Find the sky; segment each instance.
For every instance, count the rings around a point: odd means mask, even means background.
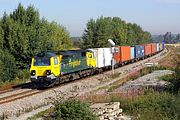
[[[119,17],[127,22],[135,23],[141,26],[144,30],[149,32],[154,35],[160,34],[164,34],[167,32],[180,33],[180,0],[0,0],[0,17],[2,17],[4,12],[9,13],[13,12],[17,7],[20,2],[26,9],[30,5],[32,5],[39,11],[41,18],[43,17],[50,21],[55,21],[60,24],[64,26],[69,32],[72,37],[82,36],[87,23],[91,18],[96,19],[101,16],[108,17]]]

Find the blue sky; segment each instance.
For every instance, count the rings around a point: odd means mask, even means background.
[[[151,34],[163,34],[168,31],[175,33],[180,33],[180,0],[0,0],[0,16],[1,18],[5,10],[8,13],[12,12],[18,5],[20,3],[26,7],[32,5],[39,10],[41,17],[45,17],[49,21],[53,20],[62,25],[65,26],[70,33],[71,36],[81,36],[83,32],[86,27],[86,24],[91,17],[95,19],[101,16],[108,16],[112,17],[117,16],[126,21],[127,22],[136,23],[141,26],[145,30],[151,32]]]

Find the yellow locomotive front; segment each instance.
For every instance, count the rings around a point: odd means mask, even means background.
[[[37,54],[32,58],[31,69],[30,67],[30,72],[31,76],[30,74],[31,81],[35,83],[37,86],[41,86],[46,87],[53,86],[57,80],[57,79],[60,74],[60,56],[59,56],[52,52],[42,52]]]

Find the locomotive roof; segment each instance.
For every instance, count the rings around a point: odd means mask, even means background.
[[[56,56],[55,52],[46,51],[42,51],[39,53],[35,54],[34,58],[35,57],[51,57]]]
[[[89,50],[84,50],[80,49],[82,50],[61,50],[57,52],[51,51],[42,51],[39,53],[35,54],[34,58],[35,57],[52,57],[58,55],[56,54],[61,55],[68,55],[79,54],[85,52],[93,52]]]
[[[58,54],[65,55],[70,55],[77,54],[85,52],[91,52],[88,50],[84,50],[80,49],[82,50],[62,50],[58,51]]]

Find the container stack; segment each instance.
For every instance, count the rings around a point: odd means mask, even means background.
[[[131,120],[131,118],[130,117],[126,117],[122,115],[122,109],[120,107],[120,103],[118,102],[114,102],[110,103],[98,103],[91,105],[91,108],[95,114],[99,117],[100,120]]]

